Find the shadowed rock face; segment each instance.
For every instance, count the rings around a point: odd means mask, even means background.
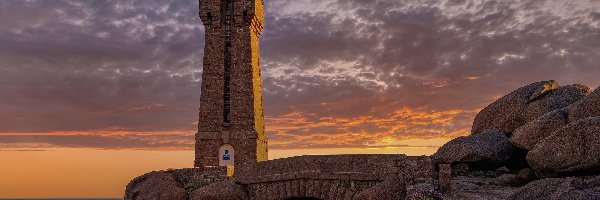
[[[248,199],[248,195],[246,189],[242,185],[236,184],[236,182],[232,180],[228,181],[218,182],[212,184],[193,191],[190,196],[190,200],[243,200]]]
[[[600,170],[600,117],[591,117],[570,124],[558,130],[552,135],[538,143],[527,155],[527,160],[536,173],[540,177],[553,177],[569,175],[589,174],[598,173]]]
[[[591,179],[586,180],[578,178],[551,178],[535,181],[528,184],[509,198],[509,200],[525,200],[534,199],[557,200],[567,199],[572,200],[581,200],[600,199],[600,177],[596,177]]]
[[[558,87],[558,83],[554,81],[544,81],[540,82],[537,82],[520,88],[501,98],[489,105],[477,114],[473,123],[472,134],[476,134],[488,130],[494,130],[510,134],[517,128],[526,123],[523,113],[527,108],[527,104],[540,98],[550,91]],[[533,116],[531,115],[527,115],[527,119]]]
[[[556,131],[564,126],[568,124],[568,114],[566,109],[559,109],[548,113],[533,121],[531,121],[515,130],[514,134],[510,137],[510,142],[516,146],[522,149],[531,150],[539,142],[549,136]]]
[[[474,135],[460,137],[450,141],[441,147],[431,158],[437,163],[446,163],[450,164],[457,163],[469,163],[471,168],[488,169],[494,169],[509,159],[515,150],[514,146],[509,143],[508,138],[504,133],[496,131],[488,131]]]
[[[391,181],[387,181],[376,185],[363,191],[353,197],[354,200],[393,200],[404,199],[406,195],[406,187],[404,181],[400,180],[395,180]]]
[[[187,193],[178,182],[174,180],[174,175],[170,173],[153,172],[137,178],[133,180],[127,188],[125,199],[132,200],[187,200]]]

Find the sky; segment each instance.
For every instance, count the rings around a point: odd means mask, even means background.
[[[266,22],[260,45],[266,130],[269,141],[270,159],[306,154],[368,153],[402,153],[410,155],[429,155],[451,138],[469,134],[473,119],[477,112],[496,99],[523,85],[544,80],[556,80],[562,85],[580,83],[595,89],[600,83],[600,0],[350,0],[265,0]],[[108,0],[96,1],[74,0],[1,0],[0,5],[0,171],[9,173],[0,176],[0,198],[37,197],[121,197],[125,186],[130,179],[148,171],[192,166],[194,138],[198,117],[205,29],[198,19],[198,1],[194,0]]]

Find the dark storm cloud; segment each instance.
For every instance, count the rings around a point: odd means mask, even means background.
[[[599,72],[597,55],[600,45],[598,26],[586,22],[590,19],[586,15],[576,16],[557,16],[561,13],[543,12],[533,3],[485,1],[478,5],[470,1],[451,1],[453,7],[463,6],[453,13],[449,8],[426,1],[416,3],[380,0],[376,1],[346,1],[332,2],[332,10],[346,10],[348,15],[338,14],[337,20],[331,20],[330,13],[299,13],[273,19],[271,26],[279,27],[292,21],[307,21],[304,26],[285,26],[287,35],[293,33],[300,34],[298,38],[309,37],[334,40],[328,42],[314,42],[318,46],[324,43],[330,48],[314,48],[306,44],[309,39],[295,43],[293,39],[263,48],[266,58],[287,54],[296,59],[285,61],[274,66],[287,67],[286,62],[290,62],[296,72],[325,65],[321,63],[305,66],[305,61],[319,60],[323,62],[353,59],[353,65],[348,65],[349,69],[371,74],[369,80],[359,82],[358,86],[378,80],[390,86],[381,92],[383,96],[402,100],[403,104],[410,107],[426,106],[432,109],[467,108],[479,108],[495,96],[508,92],[512,88],[531,82],[548,79],[556,79],[563,83],[583,83],[595,87],[598,82],[592,74]],[[318,35],[306,31],[307,27],[335,27],[319,31]],[[332,34],[336,30],[355,30],[338,37]],[[331,85],[329,80],[322,79],[323,83],[311,83],[317,88],[321,85]],[[291,77],[302,79],[313,74]],[[270,44],[271,38],[266,37],[265,43]],[[313,95],[317,98],[328,98],[321,95]],[[458,97],[470,96],[469,100]],[[450,97],[442,100],[439,96]],[[323,56],[315,58],[320,52]],[[338,39],[342,45],[336,45]],[[267,71],[275,69],[266,67]],[[356,96],[350,93],[347,97]],[[336,46],[340,49],[332,51]],[[309,91],[302,95],[310,95]],[[286,76],[280,79],[290,79]],[[410,94],[410,98],[403,97]]]
[[[1,5],[0,34],[0,90],[0,111],[0,132],[27,132],[96,130],[110,128],[130,130],[162,130],[187,129],[195,120],[199,86],[199,74],[202,51],[202,28],[197,19],[197,2],[188,1],[3,1]]]
[[[273,16],[267,27],[267,31],[263,50],[267,73],[280,75],[265,79],[267,113],[278,114],[287,110],[297,112],[293,117],[306,119],[294,130],[274,130],[273,138],[291,142],[275,145],[280,147],[315,146],[324,141],[347,141],[354,133],[367,132],[359,140],[347,142],[342,145],[366,144],[380,140],[385,136],[422,138],[466,134],[476,110],[516,88],[534,81],[554,79],[563,84],[583,83],[595,88],[598,84],[600,41],[600,26],[594,16],[600,5],[591,1],[581,1],[569,3],[556,1],[433,1],[340,0],[327,2],[327,9],[310,12],[298,12]],[[396,124],[410,124],[405,127],[391,128],[377,122],[351,123],[353,130],[331,130],[345,124],[335,120],[328,124],[313,129],[309,124],[318,124],[324,119],[309,119],[314,115],[332,117],[351,120],[361,116],[369,116],[384,120],[393,120]],[[441,112],[453,109],[463,110],[444,117],[449,120],[437,122],[420,118],[420,113]],[[327,69],[331,63],[345,64],[345,71],[314,71],[315,68]],[[390,117],[391,113],[402,108],[411,108],[404,118]],[[288,126],[291,122],[272,121],[271,127]],[[360,129],[371,125],[379,129]],[[410,125],[414,119],[422,123]],[[288,34],[295,36],[287,41]]]
[[[594,87],[598,87],[600,70],[600,7],[597,0],[564,1],[494,1],[450,0],[446,1],[346,0],[266,0],[266,27],[261,39],[264,99],[267,130],[273,148],[355,146],[379,146],[384,138],[397,139],[451,137],[469,133],[470,122],[477,111],[498,97],[530,82],[553,79],[562,84],[582,83]],[[130,131],[133,137],[118,138],[93,135],[60,138],[28,136],[26,141],[57,145],[117,148],[131,142],[132,148],[153,147],[143,135],[136,136],[135,131],[174,131],[193,132],[197,118],[203,41],[203,28],[197,17],[198,1],[4,1],[0,2],[0,132],[22,134],[30,133],[109,130]],[[86,137],[101,137],[96,144],[77,143]],[[16,136],[0,138],[0,143],[17,143]]]

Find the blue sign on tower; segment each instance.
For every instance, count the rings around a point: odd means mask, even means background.
[[[224,151],[223,160],[230,160],[230,156],[228,150],[226,150]]]

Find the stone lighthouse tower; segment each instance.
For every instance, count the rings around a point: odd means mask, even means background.
[[[259,37],[263,29],[264,23],[263,0],[200,0],[200,16],[206,31],[203,69],[198,131],[196,135],[195,160],[195,167],[214,166],[233,166],[245,163],[254,163],[267,160],[267,138],[264,131],[264,120],[262,100],[260,60],[259,55]]]

